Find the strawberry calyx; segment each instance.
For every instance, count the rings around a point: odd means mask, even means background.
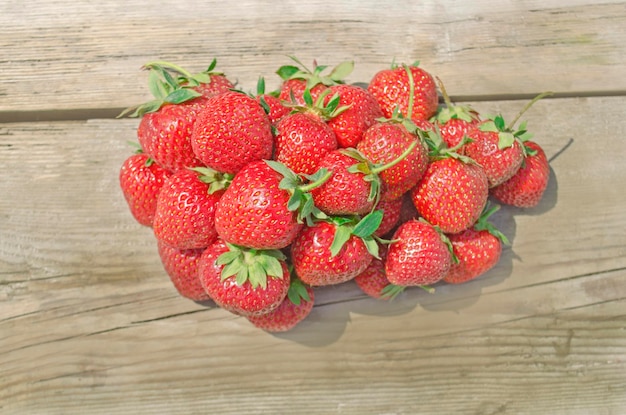
[[[371,212],[362,218],[358,216],[352,216],[348,217],[340,216],[329,218],[326,220],[335,225],[336,229],[334,237],[330,247],[331,254],[333,257],[337,255],[345,244],[352,236],[356,236],[362,240],[370,254],[380,260],[379,251],[379,242],[385,243],[390,241],[384,241],[374,235],[375,232],[379,227],[382,221],[383,213],[380,209]]]
[[[287,207],[289,211],[297,212],[297,219],[298,223],[306,222],[309,226],[313,226],[313,218],[318,219],[326,219],[327,215],[317,208],[314,203],[310,191],[324,184],[331,176],[332,172],[325,168],[321,168],[315,173],[311,175],[302,175],[307,181],[290,169],[284,164],[274,160],[264,160],[273,170],[283,176],[279,184],[280,189],[288,191],[291,195],[288,201]]]
[[[292,275],[290,285],[288,290],[287,297],[295,306],[300,305],[303,299],[305,302],[312,301],[308,293],[306,286],[300,279]]]
[[[323,72],[329,67],[326,65],[318,65],[316,61],[313,62],[313,71],[308,68],[298,59],[294,56],[288,56],[299,66],[289,65],[281,66],[276,72],[282,80],[300,79],[307,81],[307,88],[310,89],[319,84],[328,86],[345,83],[344,80],[354,69],[354,61],[345,61],[340,63],[331,69],[330,73],[324,75]]]
[[[163,70],[168,72],[177,74],[177,83],[186,87],[193,87],[198,86],[201,84],[209,84],[211,81],[211,76],[216,75],[223,76],[224,72],[219,72],[214,70],[217,64],[217,60],[214,58],[206,70],[198,73],[193,74],[178,65],[164,61],[156,61],[148,63],[143,66],[144,69],[154,69]]]
[[[283,102],[284,105],[292,109],[291,113],[299,112],[312,114],[324,121],[328,121],[342,113],[351,107],[351,105],[339,106],[340,102],[340,96],[336,93],[325,103],[326,98],[332,92],[329,90],[325,90],[314,100],[312,96],[310,88],[306,88],[303,94],[304,105],[298,104],[292,90],[290,93],[291,102]]]
[[[524,156],[528,155],[526,146],[523,144],[534,136],[527,130],[525,121],[520,124],[518,128],[515,128],[515,124],[530,107],[539,100],[547,96],[553,95],[553,92],[548,91],[539,94],[527,103],[511,122],[507,124],[501,114],[488,116],[485,121],[481,122],[478,128],[482,131],[489,132],[493,132],[497,133],[499,138],[498,145],[499,149],[502,150],[512,146],[517,140],[524,150]]]
[[[432,226],[439,235],[441,240],[446,246],[451,255],[453,263],[458,264],[459,260],[454,251],[452,243],[445,233],[441,229],[438,225],[434,225],[429,222],[421,216],[418,220],[431,226]]]
[[[504,245],[510,245],[509,239],[490,222],[488,220],[490,216],[491,216],[500,209],[500,205],[487,203],[484,208],[479,218],[472,228],[478,231],[485,230],[500,240]]]
[[[447,92],[443,83],[440,78],[436,77],[437,82],[444,101],[445,105],[440,107],[437,113],[429,121],[443,125],[452,119],[460,119],[470,123],[479,121],[478,113],[468,105],[453,104]]]
[[[192,85],[185,85],[181,84],[181,79],[177,79],[168,71],[167,67],[162,65],[162,62],[145,64],[143,69],[150,70],[148,85],[154,99],[138,105],[129,107],[122,111],[116,118],[127,116],[132,118],[141,117],[145,114],[158,111],[161,107],[167,104],[180,104],[201,96],[202,94],[192,89]]]
[[[226,243],[229,251],[222,253],[216,260],[216,264],[224,266],[221,272],[221,282],[233,276],[237,285],[241,286],[248,281],[254,290],[260,287],[264,289],[267,287],[267,277],[283,279],[283,270],[281,262],[286,260],[284,253],[279,250],[259,250]]]
[[[425,142],[429,151],[429,157],[431,161],[444,159],[447,158],[455,158],[467,164],[478,164],[475,160],[461,153],[463,146],[473,141],[469,137],[465,136],[459,143],[452,147],[448,147],[445,141],[441,136],[440,129],[438,124],[434,124],[434,130],[428,131],[420,131],[419,134],[423,142]]]
[[[227,189],[234,178],[234,174],[224,173],[218,171],[208,167],[196,167],[189,169],[199,174],[198,175],[199,180],[209,185],[208,193],[212,194],[218,191]]]

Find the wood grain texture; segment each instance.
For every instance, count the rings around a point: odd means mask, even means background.
[[[279,82],[273,71],[289,61],[286,56],[294,53],[307,63],[317,58],[319,63],[333,65],[345,60],[355,59],[356,68],[349,80],[366,82],[378,71],[391,63],[421,61],[423,67],[442,78],[452,95],[460,97],[528,96],[548,89],[571,96],[624,93],[626,80],[622,73],[626,64],[626,3],[622,1],[552,1],[496,2],[485,0],[470,2],[444,1],[395,1],[384,4],[374,1],[282,1],[279,8],[270,0],[241,0],[236,3],[214,1],[161,1],[158,7],[144,0],[117,2],[62,1],[37,0],[24,7],[20,2],[0,2],[0,97],[0,116],[2,121],[110,117],[122,108],[147,100],[146,75],[138,70],[146,62],[161,59],[172,60],[193,70],[203,70],[214,57],[219,58],[219,68],[246,90],[253,90],[259,75],[264,75],[272,87]]]
[[[411,289],[389,304],[364,297],[353,283],[319,290],[313,314],[292,332],[274,336],[254,328],[245,320],[211,306],[193,303],[178,296],[160,265],[151,231],[133,223],[117,185],[118,168],[131,151],[126,142],[135,138],[136,120],[93,120],[78,122],[9,123],[0,125],[0,164],[3,168],[0,204],[0,410],[2,414],[209,413],[232,414],[291,414],[303,409],[307,414],[623,414],[626,410],[626,227],[625,165],[619,159],[626,151],[626,125],[614,120],[624,116],[625,97],[599,97],[593,98],[548,99],[538,102],[524,117],[552,160],[551,182],[542,204],[533,210],[502,208],[495,220],[512,241],[498,266],[480,279],[461,286],[438,286],[435,295]],[[521,101],[472,102],[480,112],[513,115],[524,105]]]

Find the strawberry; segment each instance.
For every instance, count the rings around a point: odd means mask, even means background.
[[[399,222],[401,214],[403,202],[403,198],[393,199],[395,200],[380,201],[375,208],[383,213],[382,220],[378,228],[373,235],[380,237],[382,237],[392,230]]]
[[[355,220],[348,218],[337,218],[327,221],[320,221],[304,228],[298,235],[291,247],[291,257],[296,275],[305,283],[314,286],[332,285],[342,283],[350,280],[365,270],[374,256],[378,256],[378,246],[372,235],[380,223],[383,215],[379,212],[374,212],[355,224]]]
[[[357,285],[364,293],[373,298],[385,300],[389,300],[393,298],[403,291],[405,287],[396,286],[390,283],[386,276],[385,269],[385,263],[387,252],[387,245],[379,244],[379,254],[380,258],[373,258],[367,268],[353,279]]]
[[[312,288],[304,285],[299,279],[293,279],[289,288],[288,295],[274,311],[261,315],[248,316],[247,319],[256,327],[269,332],[284,332],[292,329],[309,315],[313,308],[314,304],[314,292]]]
[[[523,208],[530,208],[538,205],[547,187],[549,181],[550,169],[548,160],[542,148],[536,143],[532,141],[526,141],[525,146],[527,150],[527,155],[522,166],[513,177],[490,190],[490,194],[496,199],[506,204]]]
[[[328,107],[324,107],[320,101],[314,102],[308,90],[304,94],[305,106],[299,106],[291,113],[283,117],[275,126],[275,148],[274,159],[284,164],[298,174],[312,174],[316,171],[321,160],[327,153],[337,148],[337,139],[335,133],[326,122],[327,118],[334,114],[339,102],[338,97],[330,101]]]
[[[261,160],[250,163],[241,169],[221,198],[216,211],[215,219],[217,232],[225,242],[258,249],[280,249],[290,245],[302,227],[302,220],[309,213],[298,209],[310,209],[313,202],[305,203],[312,197],[307,193],[309,185],[301,184],[298,176],[281,163],[274,161]],[[320,182],[327,180],[330,175],[329,173],[320,178]]]
[[[204,248],[213,243],[217,236],[215,225],[215,215],[218,202],[224,191],[220,186],[211,188],[206,182],[213,182],[217,185],[222,176],[216,172],[200,168],[196,171],[188,170],[182,170],[172,175],[159,194],[153,227],[156,238],[161,241],[179,249],[195,249]]]
[[[204,251],[198,263],[198,274],[202,285],[207,294],[214,300],[217,305],[233,313],[245,316],[260,315],[270,312],[278,307],[287,295],[290,282],[289,270],[284,260],[284,255],[279,251],[268,251],[248,249],[228,244],[219,238]]]
[[[393,242],[389,247],[385,264],[385,271],[388,279],[392,284],[402,286],[430,285],[440,281],[448,272],[453,260],[451,249],[446,237],[432,225],[422,220],[410,220],[399,226],[392,238]]]
[[[308,90],[315,101],[329,86],[344,83],[343,79],[352,72],[354,66],[354,62],[343,62],[334,67],[328,75],[322,75],[327,66],[323,65],[318,65],[314,61],[314,68],[312,71],[296,58],[290,55],[290,58],[299,66],[287,65],[282,66],[275,72],[283,79],[278,98],[283,101],[287,101],[293,104],[301,105],[305,105],[304,92]]]
[[[198,115],[191,137],[191,142],[194,153],[203,163],[212,168],[223,173],[235,174],[248,163],[258,160],[271,158],[273,151],[273,138],[270,121],[261,104],[251,97],[243,93],[235,91],[230,91],[209,98],[206,106]]]
[[[198,263],[204,249],[190,249],[182,250],[172,247],[161,241],[157,241],[158,251],[161,261],[165,270],[179,294],[186,298],[199,302],[209,300],[210,298],[202,286],[198,274]]]
[[[330,127],[335,133],[339,147],[344,148],[355,147],[362,138],[363,134],[369,127],[375,123],[377,119],[383,117],[383,113],[375,97],[367,90],[355,85],[340,84],[328,87],[330,92],[326,97],[327,103],[336,93],[339,97],[339,105],[347,107],[347,109],[329,119],[327,122]]]
[[[124,110],[120,116],[141,117],[137,132],[139,142],[143,150],[159,165],[168,170],[175,172],[185,168],[203,166],[194,153],[191,144],[191,136],[198,113],[208,102],[202,92],[202,88],[215,88],[206,84],[211,82],[212,76],[208,73],[193,75],[177,65],[166,62],[152,62],[147,64],[142,68],[150,70],[149,86],[154,96],[153,100],[137,106]],[[171,73],[184,74],[177,78]]]
[[[397,107],[400,114],[409,119],[428,120],[436,113],[438,105],[437,87],[431,74],[419,67],[417,62],[411,65],[394,66],[390,69],[381,70],[374,75],[367,88],[377,100],[385,117],[392,118]]]
[[[485,273],[496,265],[500,258],[503,244],[509,244],[508,239],[492,225],[487,221],[490,215],[499,209],[499,206],[490,207],[488,205],[478,221],[473,227],[462,232],[452,235],[448,235],[448,237],[458,262],[453,262],[448,273],[442,280],[451,284],[458,284],[472,280]]]
[[[481,167],[467,158],[463,160],[451,156],[434,160],[429,165],[423,177],[411,191],[411,198],[419,214],[430,223],[437,226],[445,233],[457,233],[469,228],[476,222],[487,202],[489,193],[487,176]]]
[[[160,191],[164,184],[168,179],[171,173],[153,162],[147,154],[140,153],[132,155],[125,160],[120,170],[119,177],[120,186],[131,213],[135,220],[142,225],[150,227],[152,226],[156,210],[158,196]]]
[[[255,98],[265,110],[273,126],[283,117],[291,112],[291,108],[283,103],[278,97],[279,91],[270,92],[266,92],[265,87],[265,80],[263,77],[259,77],[257,84],[257,89]]]
[[[437,78],[440,89],[446,105],[438,109],[437,114],[430,120],[438,126],[440,134],[447,147],[452,148],[460,144],[465,138],[470,130],[478,124],[480,120],[478,112],[467,105],[456,105],[452,103],[442,82]]]
[[[488,178],[490,187],[495,187],[511,178],[521,166],[526,156],[524,142],[530,138],[531,134],[527,131],[525,121],[516,129],[515,124],[524,113],[538,100],[553,93],[551,92],[546,92],[536,96],[518,113],[514,120],[507,125],[501,114],[490,117],[473,128],[468,133],[468,137],[473,141],[463,146],[463,153],[473,159],[483,167]]]
[[[357,145],[357,149],[368,159],[373,163],[382,165],[396,160],[400,160],[397,164],[386,168],[379,173],[383,185],[382,189],[381,200],[392,200],[400,197],[414,186],[426,170],[428,163],[428,152],[417,136],[409,132],[403,123],[391,122],[380,122],[371,126],[365,133],[362,140]],[[399,157],[414,144],[416,143],[408,155],[402,158]]]

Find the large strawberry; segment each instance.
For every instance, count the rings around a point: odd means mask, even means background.
[[[281,163],[274,161],[260,160],[249,164],[239,171],[221,198],[215,216],[216,228],[220,237],[229,243],[259,249],[282,249],[290,244],[303,226],[302,222],[311,211],[313,203],[307,187],[312,184],[300,183],[298,176]],[[319,181],[327,180],[330,174],[326,174]]]
[[[410,220],[399,226],[392,238],[393,242],[389,247],[385,264],[385,272],[391,284],[403,286],[414,286],[431,285],[441,280],[448,272],[453,261],[451,249],[446,237],[432,225],[422,220]]]
[[[477,165],[473,160],[460,156],[453,156],[453,152],[432,161],[421,179],[411,191],[412,200],[419,214],[430,223],[437,226],[445,233],[457,233],[468,229],[477,221],[487,202],[489,190],[487,177],[481,166]]]
[[[278,307],[287,295],[290,283],[289,269],[286,264],[284,255],[279,251],[265,251],[248,249],[228,244],[219,238],[204,251],[198,263],[198,274],[202,285],[208,295],[221,307],[236,314],[245,316],[260,315],[270,312]]]
[[[171,174],[171,173],[153,162],[147,154],[142,153],[132,155],[125,160],[120,170],[119,177],[120,186],[131,213],[137,222],[145,226],[152,226],[156,210],[158,196],[161,189]]]
[[[217,237],[215,226],[215,215],[218,201],[224,192],[217,183],[222,178],[221,174],[200,168],[200,171],[182,170],[172,175],[159,194],[153,227],[154,232],[157,239],[179,249],[193,249],[204,248],[214,242]],[[215,187],[211,188],[207,181],[213,182]]]
[[[296,274],[305,283],[314,286],[332,285],[342,283],[350,280],[365,270],[374,256],[378,256],[378,246],[372,235],[379,225],[382,215],[378,212],[374,212],[357,223],[351,218],[337,218],[327,221],[320,221],[303,229],[294,241],[291,247],[291,257]]]
[[[500,258],[503,244],[508,244],[508,239],[490,223],[488,221],[489,216],[498,210],[499,206],[487,207],[477,222],[473,227],[462,232],[452,235],[448,235],[448,237],[458,262],[453,262],[443,281],[452,284],[458,284],[472,280],[485,273],[496,265]]]
[[[161,241],[157,241],[158,253],[165,270],[179,294],[186,298],[196,301],[205,301],[210,299],[201,284],[198,272],[198,262],[205,248],[182,250],[172,247]]]
[[[276,309],[266,314],[249,316],[247,318],[254,326],[269,332],[283,332],[291,330],[311,313],[314,305],[314,290],[310,287],[305,285],[295,277],[291,282],[287,296]]]
[[[206,165],[220,172],[234,174],[250,162],[263,159],[270,159],[272,155],[274,142],[270,121],[267,114],[259,102],[242,92],[230,91],[209,98],[206,106],[198,115],[191,138],[192,148],[197,157]]]
[[[368,89],[377,100],[386,118],[393,118],[396,108],[404,118],[428,120],[436,113],[438,105],[438,99],[436,83],[431,74],[418,66],[417,62],[410,65],[392,66],[392,68],[382,70],[376,73],[370,81]]]
[[[363,136],[362,140],[358,143],[357,148],[365,157],[375,164],[383,165],[398,160],[396,164],[383,170],[379,174],[382,184],[381,200],[392,200],[400,197],[414,186],[426,170],[428,163],[428,153],[425,147],[417,136],[407,130],[404,123],[394,122],[378,122],[370,127]],[[410,151],[407,155],[401,157],[406,150]]]
[[[367,90],[355,85],[340,84],[329,87],[330,92],[326,97],[327,103],[336,93],[339,97],[339,105],[347,108],[338,114],[331,117],[327,122],[335,133],[339,147],[346,148],[351,147],[355,147],[362,138],[364,132],[380,118],[384,115],[375,97]]]
[[[323,73],[327,69],[327,65],[318,65],[315,61],[313,71],[308,68],[294,56],[289,57],[299,66],[289,65],[282,66],[275,72],[283,79],[278,98],[284,101],[287,101],[293,104],[305,105],[304,95],[305,91],[309,91],[315,101],[329,86],[344,83],[344,78],[350,74],[354,67],[354,63],[349,61],[343,62],[334,67],[327,76]]]
[[[524,208],[530,208],[538,205],[544,194],[549,181],[550,171],[549,163],[544,151],[538,144],[532,141],[526,141],[525,146],[527,150],[527,155],[522,166],[513,177],[490,190],[492,196],[503,203],[514,206]]]

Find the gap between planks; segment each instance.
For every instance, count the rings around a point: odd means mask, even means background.
[[[83,121],[91,119],[115,119],[125,108],[118,108],[71,109],[57,110],[53,109],[41,111],[0,111],[0,124],[6,123],[27,122],[70,121]],[[535,93],[515,94],[471,95],[462,95],[456,96],[452,95],[450,98],[452,102],[476,102],[499,101],[529,100],[533,98],[543,91],[539,91]],[[618,90],[614,91],[590,91],[568,92],[556,92],[552,95],[543,99],[577,98],[610,97],[626,96],[626,90]],[[439,102],[443,103],[442,98]]]

